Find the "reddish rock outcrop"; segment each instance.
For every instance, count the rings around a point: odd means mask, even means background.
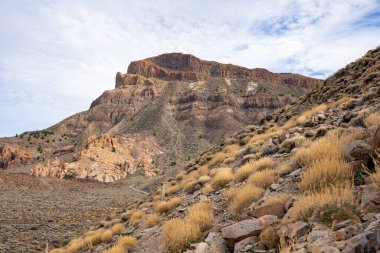
[[[136,160],[132,157],[128,149],[124,147],[118,142],[116,138],[111,138],[108,134],[104,134],[97,138],[94,136],[89,137],[85,147],[78,156],[76,161],[69,163],[63,163],[57,158],[54,159],[43,164],[39,164],[32,169],[32,175],[36,177],[44,177],[73,178],[90,179],[105,182],[110,182],[125,178],[130,174],[141,173],[147,176],[154,176],[159,171],[152,167],[151,161],[144,160],[143,158]]]
[[[0,146],[0,169],[6,169],[11,167],[15,167],[31,163],[33,159],[32,155],[27,151],[17,146],[12,146],[7,144],[3,144],[1,145]]]

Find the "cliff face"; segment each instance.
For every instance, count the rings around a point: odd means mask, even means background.
[[[276,74],[264,69],[250,69],[233,65],[201,60],[191,55],[179,53],[172,53],[133,62],[129,65],[128,70],[125,74],[118,72],[115,79],[115,89],[104,92],[100,97],[93,101],[89,110],[75,115],[54,126],[57,131],[69,133],[74,138],[83,140],[92,134],[99,135],[106,132],[113,136],[123,136],[134,140],[137,146],[148,138],[153,139],[163,150],[164,155],[158,153],[154,158],[160,167],[186,160],[188,156],[195,155],[215,144],[238,129],[263,117],[273,110],[295,102],[298,96],[303,94],[311,88],[322,84],[321,80],[311,78],[295,74]]]

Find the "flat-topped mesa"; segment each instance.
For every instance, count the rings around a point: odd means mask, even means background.
[[[259,68],[250,69],[230,64],[223,64],[212,61],[206,61],[189,54],[175,53],[168,53],[138,61],[131,62],[128,68],[127,74],[121,74],[119,71],[116,76],[116,87],[124,85],[128,85],[145,84],[146,80],[139,79],[139,76],[150,78],[151,77],[167,81],[197,81],[208,80],[214,77],[220,77],[240,79],[251,79],[260,82],[268,82],[274,84],[300,87],[304,89],[321,84],[322,80],[307,77],[295,74],[279,74],[273,73],[265,69]]]

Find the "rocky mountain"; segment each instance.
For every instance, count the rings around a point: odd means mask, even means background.
[[[380,47],[368,52],[365,56],[350,64],[325,81],[322,86],[312,90],[292,104],[276,110],[256,123],[245,127],[187,164],[178,174],[165,180],[162,185],[150,191],[144,200],[126,203],[125,209],[94,225],[88,232],[74,239],[65,246],[51,250],[51,252],[193,252],[201,253],[218,252],[341,252],[349,253],[364,252],[377,252],[380,248],[380,183]],[[192,69],[185,75],[180,78],[205,78],[194,62],[189,65],[178,63],[170,68],[158,59],[149,59],[143,63],[132,63],[130,69],[134,72],[141,71],[147,75],[170,79],[177,76],[177,69]],[[224,73],[231,70],[227,67],[214,73]]]
[[[52,163],[61,165],[65,163],[77,164],[84,160],[81,151],[86,145],[88,138],[105,134],[118,138],[121,145],[129,150],[132,159],[145,165],[140,167],[143,174],[151,168],[162,168],[164,172],[173,173],[181,164],[213,145],[220,143],[225,137],[268,114],[274,110],[296,102],[297,97],[314,87],[321,85],[323,81],[295,74],[276,74],[264,69],[250,69],[233,65],[201,60],[191,55],[179,53],[170,53],[130,63],[126,74],[116,73],[115,89],[107,91],[91,103],[90,109],[72,116],[46,130],[26,133],[15,139],[6,139],[11,143],[28,148],[41,160],[52,160],[39,166],[33,171],[33,175],[55,175],[60,177],[91,178],[102,179],[104,175],[94,175],[89,172],[84,174],[83,166],[74,166],[76,172],[65,176],[66,168],[58,173],[51,173]],[[107,180],[119,179],[121,175],[117,174],[107,174]],[[140,172],[133,169],[128,171]],[[38,149],[37,153],[32,149]]]

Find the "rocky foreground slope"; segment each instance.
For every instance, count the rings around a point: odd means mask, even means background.
[[[259,124],[250,125],[189,163],[177,176],[170,178],[154,191],[142,202],[126,203],[125,209],[108,220],[100,222],[84,235],[71,241],[68,245],[50,251],[55,252],[234,252],[377,252],[380,248],[380,168],[379,164],[380,132],[380,48],[376,48],[346,67],[324,82],[322,87],[311,91],[294,104],[278,110],[264,118]],[[151,74],[171,79],[174,74],[153,69]],[[140,69],[138,65],[132,69]]]

